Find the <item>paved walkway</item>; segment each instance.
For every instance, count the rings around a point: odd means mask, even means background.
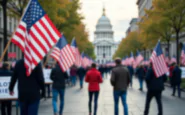
[[[78,83],[76,87],[70,87],[66,88],[65,101],[64,115],[88,115],[88,99],[87,84],[85,84],[84,89],[80,90]],[[129,88],[127,100],[129,108],[129,115],[143,115],[144,108],[146,95],[146,89],[145,87],[144,92],[140,92],[138,89],[139,87],[138,80],[134,78],[134,84],[133,88]],[[171,96],[171,89],[167,87],[165,91],[163,93],[163,105],[164,115],[184,115],[185,113],[185,96],[184,92],[181,99],[174,97]],[[99,102],[98,113],[97,115],[113,115],[114,110],[114,106],[112,92],[112,88],[110,85],[109,79],[105,79],[103,84],[101,86],[101,90],[99,98]],[[39,111],[39,115],[53,115],[52,104],[52,100],[50,99],[45,100],[47,101],[41,101],[40,109]],[[156,104],[155,99],[153,99],[151,104],[150,113],[149,115],[157,115],[157,108]],[[120,101],[120,115],[123,115],[123,109]]]

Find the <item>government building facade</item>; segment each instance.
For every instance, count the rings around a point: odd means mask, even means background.
[[[116,50],[117,50],[118,45],[119,44],[114,41],[114,31],[112,30],[112,26],[110,21],[108,17],[107,17],[105,13],[105,9],[103,9],[103,13],[96,26],[96,31],[94,33],[94,46],[96,58],[96,62],[100,64],[104,64],[109,62],[113,60],[113,56]]]

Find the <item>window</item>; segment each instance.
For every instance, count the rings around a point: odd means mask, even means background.
[[[12,32],[12,18],[9,18],[9,31]]]

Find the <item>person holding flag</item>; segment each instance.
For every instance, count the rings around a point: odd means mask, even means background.
[[[30,0],[27,6],[19,24],[11,40],[11,41],[19,47],[24,53],[24,59],[19,60],[16,64],[14,70],[10,83],[9,89],[10,95],[14,94],[13,90],[17,80],[18,82],[18,98],[20,105],[21,111],[21,115],[38,115],[38,111],[40,99],[41,97],[45,97],[45,89],[43,73],[41,64],[40,63],[41,61],[49,51],[56,43],[59,39],[61,35],[60,33],[49,18],[39,3],[38,0]]]
[[[158,115],[163,115],[162,100],[161,101],[162,93],[163,89],[164,91],[164,83],[167,79],[166,74],[168,72],[168,68],[166,64],[165,60],[161,47],[160,42],[158,42],[158,43],[154,50],[150,59],[151,61],[150,67],[147,72],[146,77],[147,89],[148,89],[147,93],[146,102],[145,106],[144,115],[148,115],[149,113],[149,111],[150,103],[153,97],[155,97],[157,102],[158,107],[158,111],[159,111]]]

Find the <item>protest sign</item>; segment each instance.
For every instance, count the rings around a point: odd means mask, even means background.
[[[44,78],[45,82],[45,84],[52,84],[53,83],[51,79],[50,80],[51,69],[43,69]]]
[[[17,82],[14,88],[14,94],[12,97],[9,93],[9,88],[8,90],[10,83],[10,81],[11,77],[0,77],[0,100],[14,100],[18,99],[18,95]]]

